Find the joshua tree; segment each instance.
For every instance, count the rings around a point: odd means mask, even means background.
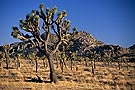
[[[65,62],[66,58],[65,53],[61,52],[63,53],[60,53],[60,67],[62,71],[63,74],[64,69],[64,65],[66,68],[66,63]]]
[[[5,53],[6,65],[6,69],[9,69],[9,53],[10,45],[4,45],[3,48],[4,53]]]
[[[95,64],[96,61],[94,60],[98,58],[97,57],[96,51],[92,50],[87,50],[84,52],[84,56],[88,57],[86,58],[85,59],[85,66],[87,67],[88,66],[88,62],[87,58],[89,58],[91,62],[91,70],[93,74],[94,75],[96,67],[96,62]]]
[[[123,55],[122,55],[120,56],[119,56],[117,61],[118,63],[119,71],[122,67],[123,62],[126,66],[126,67],[128,71],[128,67],[129,67],[127,58]]]
[[[68,15],[67,14],[65,10],[61,11],[63,12],[58,13],[57,18],[55,15],[57,11],[57,8],[55,7],[51,8],[53,9],[46,8],[46,10],[44,10],[44,4],[40,4],[39,9],[40,7],[40,11],[38,11],[32,10],[31,14],[27,14],[26,17],[26,19],[24,20],[21,19],[20,22],[20,28],[30,34],[25,34],[21,32],[20,31],[17,27],[14,27],[12,28],[13,30],[11,34],[14,38],[17,38],[24,41],[30,41],[37,50],[42,53],[47,57],[50,69],[50,81],[55,83],[57,82],[57,78],[55,72],[53,62],[53,55],[58,49],[60,44],[61,45],[63,43],[67,43],[68,35],[70,34],[68,34],[70,27],[70,21],[64,18]],[[50,31],[53,31],[55,34],[57,38],[57,39],[55,43],[50,43]],[[42,34],[41,36],[41,32],[44,31],[44,35]],[[42,27],[41,25],[42,23]],[[42,36],[44,37],[41,37]]]
[[[30,58],[32,62],[35,61],[35,68],[36,66],[35,70],[37,74],[38,70],[38,59],[39,59],[35,53],[31,53],[30,55],[29,53],[29,60]]]
[[[20,66],[21,62],[20,64],[21,54],[19,53],[18,52],[16,56],[17,62],[17,68],[20,68]]]
[[[96,66],[95,59],[97,59],[96,51],[92,51],[91,53],[90,51],[90,57],[92,60],[91,59],[92,68],[92,72],[94,76],[95,73]]]
[[[0,67],[4,57],[3,55],[4,53],[0,51]]]
[[[36,69],[36,74],[38,71],[38,60],[37,62],[38,58],[39,57],[35,57]]]
[[[71,52],[70,50],[69,55],[70,53],[69,57],[71,61],[70,66],[72,71],[73,69],[73,62],[75,59],[75,52]]]
[[[54,54],[54,58],[56,62],[56,68],[60,67],[59,66],[59,62],[60,56],[58,51]]]

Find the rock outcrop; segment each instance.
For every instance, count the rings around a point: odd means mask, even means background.
[[[99,55],[103,54],[108,56],[109,57],[115,57],[113,58],[120,57],[126,57],[130,59],[128,60],[135,61],[135,44],[128,48],[124,48],[118,45],[107,45],[101,41],[100,41],[95,38],[90,34],[86,32],[82,31],[78,31],[80,32],[76,32],[78,33],[73,36],[75,37],[71,37],[70,43],[71,41],[72,43],[69,48],[69,51],[74,52],[78,55],[85,57],[84,53],[86,52],[84,51],[87,51],[91,50],[96,52],[95,54]],[[9,53],[10,57],[14,57],[19,53],[20,53],[24,56],[26,56],[34,52],[38,52],[30,42],[16,42],[11,44],[10,43],[10,47],[13,47],[11,48],[13,49],[9,50]],[[51,43],[55,43],[57,39],[57,37],[53,34],[51,34],[50,37],[49,42]],[[41,37],[43,39],[45,39],[45,34],[42,34]],[[3,49],[3,46],[0,46],[0,50],[2,53]]]

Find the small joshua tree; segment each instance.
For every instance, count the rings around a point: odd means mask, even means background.
[[[1,67],[3,60],[4,62],[5,56],[5,52],[1,51],[0,52],[0,67]],[[8,66],[7,64],[6,66]],[[6,58],[6,60],[7,60],[7,59]]]
[[[5,50],[3,50],[5,54],[6,64],[6,69],[9,69],[9,53],[10,45],[4,45],[3,48]]]
[[[70,34],[68,34],[70,27],[70,21],[64,18],[68,15],[67,14],[65,10],[61,11],[63,12],[58,13],[57,18],[55,15],[57,11],[57,8],[55,7],[51,8],[53,9],[46,8],[46,10],[44,10],[44,5],[42,4],[40,4],[39,9],[40,7],[40,11],[38,11],[32,10],[31,14],[27,14],[25,20],[20,20],[20,28],[25,31],[29,33],[30,34],[25,34],[21,32],[20,31],[17,27],[14,27],[12,28],[13,30],[11,34],[14,38],[17,38],[24,41],[30,41],[37,50],[44,54],[47,57],[49,65],[50,71],[50,81],[55,83],[57,82],[57,78],[55,72],[53,62],[53,55],[58,49],[60,44],[61,45],[63,43],[67,43],[68,35]],[[57,37],[57,39],[55,43],[51,44],[50,43],[50,31],[53,31]],[[44,31],[44,37],[41,37],[41,31]],[[50,50],[50,46],[52,47]]]
[[[20,68],[20,64],[21,54],[19,53],[18,52],[16,57],[17,61],[17,68]]]

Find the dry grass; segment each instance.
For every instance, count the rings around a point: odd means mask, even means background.
[[[63,89],[68,90],[103,90],[103,88],[98,85],[94,84],[84,83],[79,83],[64,81],[60,81],[56,84],[52,83],[41,83],[27,82],[4,82],[0,83],[0,90],[65,90]]]
[[[41,60],[38,61],[39,65],[38,71],[36,74],[35,70],[35,66],[28,61],[30,60],[21,60],[21,66],[20,68],[16,68],[14,63],[11,62],[10,67],[12,67],[11,69],[7,70],[4,68],[2,67],[5,67],[5,63],[3,62],[0,68],[0,90],[65,90],[63,89],[68,90],[134,90],[135,86],[135,63],[129,63],[130,65],[129,69],[127,71],[126,67],[121,68],[120,70],[116,67],[117,65],[117,63],[113,63],[114,66],[106,66],[101,62],[97,62],[96,64],[96,68],[95,75],[93,75],[91,71],[91,67],[86,67],[83,65],[77,65],[73,67],[73,70],[70,70],[69,62],[67,62],[67,70],[65,67],[63,73],[61,73],[60,67],[58,68],[56,68],[56,73],[58,77],[59,82],[57,84],[51,83],[44,83],[47,81],[49,81],[49,68],[44,68]],[[45,82],[41,83],[31,82],[25,82],[28,81],[35,77],[36,75],[40,76]]]

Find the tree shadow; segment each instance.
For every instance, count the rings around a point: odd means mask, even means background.
[[[47,80],[45,81],[38,76],[36,74],[37,77],[26,79],[28,80],[23,80],[26,82],[30,82],[43,83],[52,83],[48,80],[47,82]]]
[[[5,69],[16,69],[12,67],[7,67],[9,68],[5,67],[2,67]]]
[[[47,81],[39,80],[32,79],[30,80],[25,80],[25,82],[29,82],[42,83],[51,83],[51,81]]]

